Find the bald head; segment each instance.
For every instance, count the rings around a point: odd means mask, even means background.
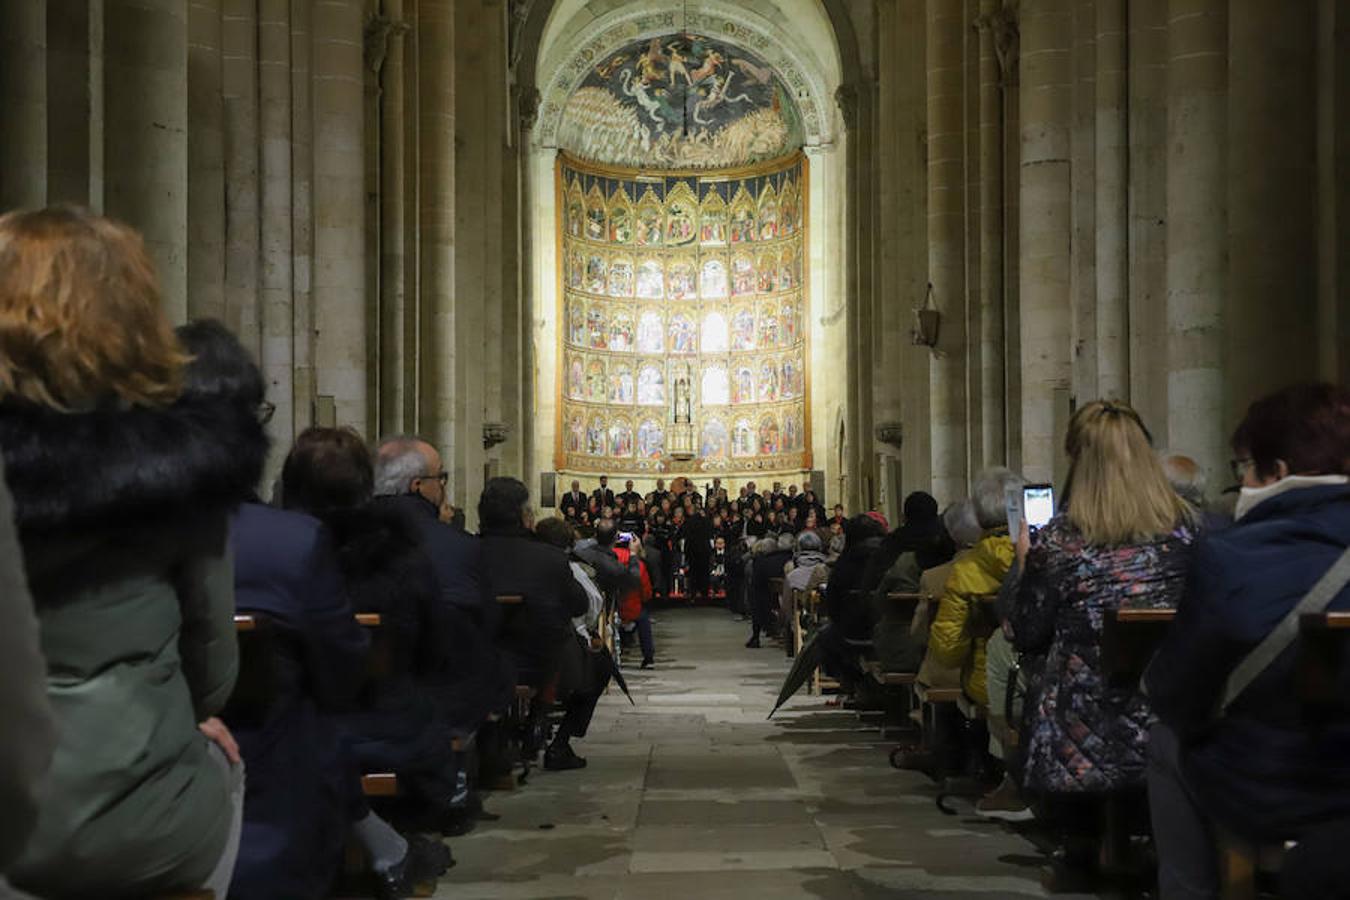
[[[1206,476],[1203,469],[1196,460],[1183,454],[1175,453],[1165,453],[1160,458],[1160,462],[1167,478],[1176,493],[1189,503],[1197,507],[1203,507],[1205,503]]]
[[[375,495],[401,495],[416,491],[419,482],[429,479],[436,480],[443,470],[439,453],[429,442],[415,436],[396,436],[382,440],[376,449],[375,470]]]

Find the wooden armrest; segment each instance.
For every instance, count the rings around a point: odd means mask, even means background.
[[[1116,621],[1122,624],[1143,623],[1170,623],[1176,616],[1176,609],[1137,609],[1123,608],[1117,610],[1115,616]]]
[[[397,776],[393,773],[375,773],[362,775],[362,786],[363,794],[368,797],[375,796],[382,797],[395,796],[398,792],[398,783]]]
[[[1305,630],[1335,631],[1350,630],[1350,612],[1326,612],[1324,613],[1306,613],[1300,617],[1300,629]]]
[[[943,703],[957,703],[964,696],[963,691],[959,688],[926,688],[922,701],[932,704]]]
[[[366,627],[380,627],[382,624],[382,618],[380,613],[357,613],[355,616],[357,623]]]
[[[236,632],[247,632],[257,630],[257,621],[253,615],[237,614],[233,617]]]
[[[524,597],[521,595],[497,595],[495,599],[498,604],[503,605],[520,605],[524,603]]]

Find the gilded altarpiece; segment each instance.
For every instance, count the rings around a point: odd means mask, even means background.
[[[796,154],[740,170],[659,173],[594,166],[564,155],[558,165],[560,339],[557,468],[567,472],[615,473],[788,471],[810,469],[805,233],[808,168],[802,154]],[[672,428],[688,421],[694,459],[676,461],[670,450]]]

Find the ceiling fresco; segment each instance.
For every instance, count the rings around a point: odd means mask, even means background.
[[[566,103],[558,136],[558,144],[577,157],[601,164],[652,169],[706,169],[738,167],[785,155],[804,144],[801,117],[791,93],[772,67],[755,54],[711,38],[688,33],[643,39],[620,48],[597,61]]]

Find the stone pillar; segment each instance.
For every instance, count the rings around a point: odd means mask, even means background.
[[[933,468],[932,491],[942,505],[965,495],[969,473],[966,437],[966,220],[963,28],[962,5],[938,0],[927,0],[928,201],[928,232],[929,280],[935,305],[942,313],[939,340],[931,361],[932,397],[930,416]]]
[[[222,0],[193,0],[189,7],[188,81],[189,113],[188,144],[188,316],[192,319],[207,317],[224,321],[226,317],[224,301],[226,197],[224,157],[225,133],[222,74]]]
[[[104,212],[140,230],[158,269],[167,312],[176,323],[187,318],[188,163],[187,140],[188,97],[187,8],[180,0],[104,0]]]
[[[1227,70],[1227,21],[1225,0],[1170,0],[1168,37],[1167,206],[1168,446],[1195,457],[1210,472],[1219,473],[1225,459],[1222,430],[1223,370],[1223,307],[1225,276],[1225,134]]]
[[[93,25],[93,12],[87,0],[47,0],[46,26],[47,30],[46,88],[47,98],[47,203],[89,204],[91,195],[91,142],[92,90],[91,29]]]
[[[1097,389],[1100,396],[1117,400],[1129,397],[1128,214],[1127,206],[1129,165],[1127,142],[1128,86],[1126,26],[1126,0],[1097,0],[1095,39],[1096,71],[1095,152],[1096,198],[1095,202],[1096,346]]]
[[[258,282],[260,319],[260,363],[268,388],[268,396],[278,408],[268,428],[273,440],[272,473],[279,471],[279,466],[295,437],[293,304],[294,268],[292,218],[294,214],[291,129],[292,121],[290,0],[261,0],[258,4],[257,32],[260,163],[259,236],[261,263]]]
[[[1319,367],[1321,378],[1350,385],[1350,10],[1336,0],[1318,0],[1317,95],[1318,229]]]
[[[1224,376],[1227,404],[1224,432],[1233,426],[1251,401],[1288,384],[1318,377],[1316,106],[1317,84],[1317,4],[1234,3],[1228,6],[1228,106],[1227,148],[1228,252],[1224,332],[1227,367]]]
[[[540,96],[538,89],[531,85],[521,85],[518,102],[519,123],[516,176],[518,185],[519,257],[518,280],[521,315],[520,326],[521,419],[519,436],[521,447],[522,477],[531,488],[537,487],[540,469],[537,463],[537,431],[533,424],[537,414],[536,396],[538,363],[535,352],[535,276],[534,239],[544,235],[536,235],[532,220],[534,182],[530,174],[533,138],[532,134],[537,118]]]
[[[1167,398],[1166,265],[1167,232],[1166,162],[1168,26],[1167,0],[1128,0],[1128,249],[1128,298],[1130,401],[1159,440],[1164,443],[1169,415]]]
[[[0,4],[0,135],[0,212],[16,208],[34,208],[44,206],[47,200],[48,143],[47,128],[47,9],[45,0],[10,0]]]
[[[314,259],[316,392],[322,406],[331,397],[337,421],[368,435],[369,429],[367,309],[365,298],[363,91],[364,87],[362,6],[359,0],[314,0],[312,14],[313,63]]]
[[[419,289],[421,309],[421,433],[441,450],[448,469],[457,454],[456,440],[481,440],[481,436],[456,433],[456,392],[457,322],[455,312],[455,129],[454,0],[420,0],[415,28],[418,71],[418,171]]]
[[[405,102],[405,36],[407,28],[402,0],[385,0],[383,17],[372,24],[376,49],[379,86],[378,144],[379,190],[378,243],[379,277],[379,434],[395,434],[405,431],[416,389],[415,368],[409,380],[409,363],[416,363],[416,346],[408,342],[407,318],[408,302],[407,256],[405,252],[408,184],[406,164],[408,120]]]
[[[1072,20],[1069,0],[1024,0],[1021,6],[1020,99],[1021,122],[1020,291],[1022,374],[1022,471],[1030,481],[1052,481],[1058,473],[1063,397],[1070,384],[1070,268],[1071,216],[1070,133],[1072,106]]]
[[[290,19],[291,75],[291,213],[292,379],[293,427],[297,432],[314,423],[316,399],[314,309],[314,183],[312,63],[311,7],[306,3],[292,4]]]
[[[1073,309],[1071,348],[1073,397],[1081,404],[1098,398],[1096,262],[1096,202],[1095,141],[1097,96],[1096,85],[1096,17],[1095,0],[1073,0],[1071,171],[1072,194],[1071,267],[1071,301]]]
[[[981,431],[982,456],[974,461],[977,467],[1008,462],[1006,438],[1004,260],[1005,223],[1004,194],[1004,94],[1007,89],[1004,67],[1000,60],[1000,47],[1005,57],[1014,39],[1016,25],[1000,0],[981,0],[979,21],[979,197],[980,219],[979,249],[981,370],[979,380],[981,422],[970,424]]]
[[[225,195],[225,321],[255,357],[260,358],[259,269],[260,244],[259,221],[259,124],[257,0],[223,0],[223,54],[222,85],[226,134],[224,159]]]

